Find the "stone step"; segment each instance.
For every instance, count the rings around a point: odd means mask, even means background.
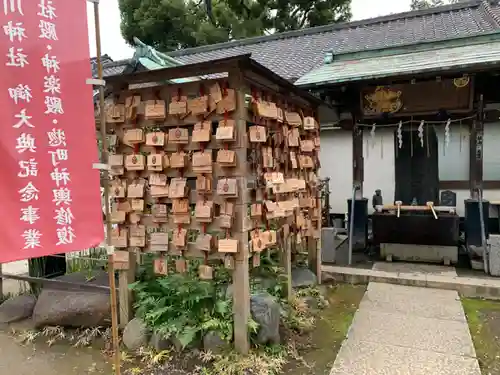
[[[432,288],[450,290],[454,290],[464,297],[477,297],[491,299],[500,299],[500,279],[488,277],[481,278],[458,276],[452,276],[428,274],[403,273],[391,272],[377,270],[327,265],[322,265],[322,283],[335,282],[341,282],[355,284],[367,284],[370,282],[376,282],[400,285]]]

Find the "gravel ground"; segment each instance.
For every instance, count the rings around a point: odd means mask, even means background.
[[[96,375],[100,374],[107,375],[111,375],[112,373],[110,365],[106,363],[105,359],[99,350],[89,348],[77,349],[67,345],[55,345],[49,348],[46,344],[42,343],[21,345],[15,339],[5,332],[0,332],[0,374],[31,375],[35,373],[38,375],[52,375],[56,374],[65,375]]]

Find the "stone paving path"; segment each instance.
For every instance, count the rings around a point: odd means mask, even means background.
[[[338,354],[330,375],[481,375],[480,370],[464,312],[457,291],[422,288],[370,282],[347,336]]]

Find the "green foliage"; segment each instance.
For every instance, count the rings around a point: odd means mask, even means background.
[[[281,371],[286,362],[286,358],[287,354],[283,347],[279,346],[273,346],[251,351],[248,355],[243,355],[233,352],[218,354],[205,354],[207,362],[211,362],[211,367],[207,368],[202,368],[200,375],[238,375],[242,374],[265,375],[277,375],[282,373]]]
[[[211,281],[199,280],[195,273],[200,262],[190,261],[189,273],[183,274],[172,273],[164,277],[155,277],[152,273],[152,259],[145,258],[143,267],[140,272],[140,280],[129,287],[136,293],[136,315],[142,319],[153,331],[165,338],[176,338],[183,348],[200,340],[204,334],[210,331],[217,331],[225,341],[231,341],[233,336],[233,324],[232,301],[225,297],[225,291],[223,287],[229,280],[227,272],[222,268],[218,269],[215,279]],[[251,321],[249,325],[251,331],[256,331],[255,322]]]
[[[105,270],[107,267],[107,259],[108,257],[106,249],[101,247],[94,248],[90,248],[84,251],[73,253],[67,256],[66,261],[66,267],[67,273],[73,273],[77,272],[82,273],[86,273],[87,280],[89,281],[93,279],[95,274],[95,271],[100,270]]]
[[[349,0],[212,0],[213,22],[209,19],[203,1],[187,0],[118,0],[122,19],[121,27],[123,36],[131,45],[135,36],[145,43],[165,52],[180,49],[269,34],[274,31],[279,32],[293,30],[349,20],[351,16]]]
[[[28,268],[29,276],[41,278],[42,277],[46,277],[45,272],[46,265],[47,261],[47,257],[42,257],[38,258],[34,258],[28,259]],[[33,295],[37,296],[41,293],[42,285],[37,283],[30,283],[30,290]]]
[[[441,6],[448,4],[458,3],[465,0],[412,0],[410,6],[411,10],[417,10],[426,9],[434,7]]]

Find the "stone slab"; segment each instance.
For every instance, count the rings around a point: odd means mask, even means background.
[[[335,263],[336,257],[336,248],[337,242],[335,238],[335,228],[327,227],[329,228],[322,228],[322,236],[321,243],[322,249],[321,253],[322,257],[322,262],[329,263]]]
[[[480,369],[477,360],[473,358],[452,355],[433,352],[392,345],[382,345],[372,342],[347,340],[343,344],[332,369],[330,375],[442,375],[481,375]]]
[[[27,273],[28,271],[28,261],[26,260],[20,260],[22,261],[18,261],[2,264],[2,271],[6,273],[18,275],[20,274]]]
[[[415,274],[388,272],[370,269],[357,268],[328,265],[322,265],[322,282],[327,283],[332,281],[356,284],[367,284],[370,282],[376,282],[441,289],[452,290],[458,291],[461,296],[468,297],[477,297],[495,299],[500,299],[500,279],[489,277],[474,278],[461,276],[453,277],[429,274]]]
[[[475,352],[469,330],[466,322],[451,320],[428,318],[404,314],[365,310],[363,307],[356,314],[348,334],[348,341],[367,341],[377,343],[381,345],[394,345],[417,349],[463,356],[475,357]],[[444,299],[441,303],[448,303]]]
[[[368,311],[377,311],[398,313],[427,318],[454,320],[463,322],[467,321],[457,292],[455,291],[403,286],[372,282],[368,286],[367,290],[360,304],[360,309]]]
[[[427,274],[436,275],[454,277],[458,276],[457,275],[455,268],[435,265],[420,264],[410,263],[397,263],[377,262],[373,265],[372,269],[377,271],[381,271],[395,273],[400,274],[423,275],[421,274],[429,275]]]
[[[495,235],[491,234],[489,239],[490,247],[489,265],[490,269],[489,270],[491,275],[496,277],[500,276],[500,235]]]

